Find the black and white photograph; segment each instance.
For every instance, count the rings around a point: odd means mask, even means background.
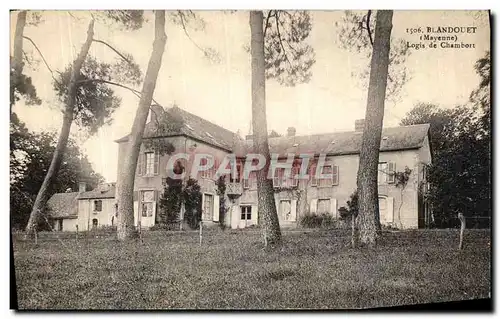
[[[9,11],[10,91],[10,184],[9,188],[10,308],[19,311],[58,310],[156,310],[253,311],[328,310],[332,311],[381,310],[445,310],[492,311],[492,210],[491,45],[493,13],[488,10],[304,10],[298,9],[178,10],[157,8],[144,10],[47,10],[13,9]]]

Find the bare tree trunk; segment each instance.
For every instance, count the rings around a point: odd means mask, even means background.
[[[30,216],[26,229],[27,234],[30,234],[32,230],[36,227],[44,206],[45,206],[51,185],[58,172],[67,144],[73,119],[73,115],[76,102],[77,84],[78,77],[82,66],[87,56],[93,39],[94,31],[94,20],[92,20],[88,27],[86,40],[81,49],[79,54],[73,63],[68,88],[68,94],[65,105],[65,109],[63,117],[63,123],[56,148],[53,155],[51,163],[44,180],[38,193],[33,207]]]
[[[358,219],[360,242],[362,244],[374,245],[376,243],[379,220],[377,220],[379,207],[378,202],[378,162],[383,122],[388,70],[393,11],[389,10],[377,10],[375,36],[373,46],[366,112],[365,119],[365,123],[363,132],[357,183],[359,195],[359,208]]]
[[[264,46],[263,21],[263,15],[262,11],[251,11],[249,20],[251,31],[251,56],[252,78],[252,116],[254,152],[263,155],[266,160],[266,164],[264,168],[257,172],[258,208],[259,213],[262,217],[264,242],[266,246],[269,244],[275,245],[281,243],[281,234],[277,212],[274,197],[274,192],[272,180],[267,178],[270,162],[270,155],[268,141],[265,96],[265,69]]]
[[[145,76],[141,96],[129,139],[127,143],[127,151],[123,165],[118,175],[117,201],[118,205],[118,213],[117,236],[119,240],[124,240],[131,237],[134,231],[133,191],[134,187],[134,181],[138,158],[143,135],[146,122],[153,96],[159,71],[161,67],[162,59],[167,38],[165,31],[165,11],[159,10],[155,12],[155,38],[153,44],[153,49]]]
[[[10,110],[10,114],[12,114],[12,107],[15,101],[14,96],[14,88],[18,86],[18,82],[22,73],[24,64],[23,59],[23,38],[24,30],[26,22],[27,11],[23,10],[18,13],[14,38],[14,45],[12,65],[13,73],[14,77],[11,89]]]

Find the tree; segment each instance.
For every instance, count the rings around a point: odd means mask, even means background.
[[[17,229],[24,229],[29,218],[32,206],[46,173],[49,168],[57,141],[57,134],[53,132],[47,132],[37,133],[28,131],[22,122],[16,119],[11,124],[10,183],[10,206],[12,226]],[[104,180],[99,174],[95,173],[87,157],[83,155],[76,142],[70,139],[65,153],[63,157],[57,180],[51,185],[48,196],[60,192],[65,192],[70,188],[75,192],[79,181],[85,180],[91,189]],[[40,218],[38,228],[43,229],[48,229],[47,218]]]
[[[378,161],[380,146],[386,93],[392,23],[393,11],[387,10],[377,11],[375,33],[372,57],[365,119],[365,123],[363,131],[357,182],[359,197],[359,203],[358,224],[360,228],[359,234],[360,243],[364,244],[373,245],[376,243],[378,223],[380,223],[377,217],[379,209],[378,204],[378,185],[377,181],[378,169]]]
[[[363,11],[354,11],[346,10],[341,23],[336,22],[336,26],[339,34],[338,43],[341,48],[359,56],[367,63],[365,64],[361,63],[358,68],[351,73],[359,79],[362,88],[367,88],[370,75],[370,66],[373,50],[373,30],[375,30],[377,20],[372,18],[377,12],[373,10]],[[392,37],[390,42],[389,65],[387,81],[386,99],[394,103],[400,99],[404,85],[410,80],[411,76],[410,72],[406,67],[406,61],[411,53],[405,39]]]
[[[36,226],[43,208],[48,199],[50,186],[54,181],[60,166],[67,144],[72,123],[76,120],[78,124],[89,127],[90,133],[94,133],[100,125],[104,124],[106,119],[119,104],[119,99],[113,96],[113,91],[106,88],[105,84],[112,84],[124,87],[109,80],[111,67],[105,64],[99,64],[88,56],[92,42],[99,42],[105,45],[118,54],[120,58],[126,61],[126,69],[130,68],[130,72],[124,72],[134,76],[131,80],[135,80],[139,72],[136,64],[132,61],[130,56],[124,55],[107,43],[94,38],[94,17],[87,27],[87,37],[71,67],[64,72],[59,72],[59,78],[56,78],[53,73],[54,87],[58,96],[64,102],[63,120],[62,127],[50,166],[38,193],[26,228],[27,234],[31,233]],[[116,67],[122,74],[125,66],[121,63],[117,63]]]
[[[23,60],[23,54],[25,54],[23,47],[24,28],[25,28],[27,21],[27,11],[21,10],[17,16],[16,27],[14,37],[14,46],[13,55],[11,58],[10,83],[10,113],[12,117],[12,106],[19,100],[21,95],[25,96],[28,104],[42,104],[36,93],[36,90],[32,83],[31,78],[26,76],[23,72],[24,63]]]
[[[488,113],[489,103],[489,94],[485,94],[483,99],[478,100],[471,98],[471,105],[461,105],[451,109],[445,109],[433,104],[420,103],[407,113],[406,117],[401,121],[401,125],[408,125],[430,123],[430,142],[433,156],[432,163],[429,167],[428,179],[430,186],[425,196],[432,206],[435,227],[452,227],[457,225],[456,213],[461,211],[468,221],[469,227],[482,227],[489,226],[489,218],[491,214],[491,152],[490,148],[491,140],[490,136],[491,132]],[[488,71],[481,75],[481,81],[478,89],[474,90],[471,97],[477,96],[475,92],[484,84],[483,88],[489,87],[488,80]],[[484,109],[480,106],[484,104]]]
[[[279,83],[292,86],[298,83],[307,82],[311,75],[310,69],[314,62],[314,53],[311,47],[303,41],[308,37],[311,27],[310,18],[308,13],[304,11],[297,11],[291,12],[275,10],[269,10],[264,21],[264,14],[260,11],[251,11],[249,19],[251,34],[251,43],[250,47],[252,74],[252,119],[254,152],[264,156],[266,163],[263,169],[257,171],[257,188],[259,212],[263,226],[264,245],[272,245],[281,243],[281,234],[274,196],[272,180],[267,178],[270,164],[270,156],[267,132],[267,126],[265,96],[265,79],[276,79]]]
[[[134,231],[133,198],[133,194],[134,180],[139,153],[146,122],[153,96],[159,71],[161,67],[162,58],[165,48],[167,37],[165,33],[165,11],[158,9],[155,13],[155,36],[153,44],[153,48],[144,79],[140,100],[127,145],[126,156],[121,170],[118,175],[117,203],[118,205],[118,224],[117,231],[119,240],[123,240],[131,237]]]

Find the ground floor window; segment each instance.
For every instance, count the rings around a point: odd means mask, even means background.
[[[280,203],[280,213],[282,217],[282,219],[286,221],[291,220],[291,201],[289,200],[281,200]]]
[[[150,190],[152,191],[141,191],[141,207],[142,217],[152,217],[153,215],[154,207],[155,203],[154,198],[154,191]]]
[[[92,221],[92,227],[95,228],[98,226],[98,219],[94,218]]]
[[[330,209],[330,199],[319,199],[317,203],[317,213],[320,214],[325,214],[329,213]]]
[[[56,226],[58,231],[62,231],[63,229],[63,221],[62,219],[58,219],[57,222],[57,226]]]
[[[245,206],[241,206],[241,220],[251,220],[252,216],[252,207],[247,205],[243,205]]]

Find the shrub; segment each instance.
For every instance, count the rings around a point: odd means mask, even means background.
[[[331,215],[332,214],[324,213],[319,215],[313,214],[304,215],[300,220],[300,225],[305,228],[326,228],[330,227],[334,224],[334,220]]]
[[[201,219],[202,215],[202,198],[201,189],[197,181],[197,180],[190,178],[187,182],[185,187],[183,191],[183,196],[185,204],[185,210],[184,219],[188,224],[190,228],[194,229],[198,229]]]
[[[219,226],[223,231],[226,227],[225,222],[225,218],[229,209],[225,204],[226,201],[225,197],[226,189],[225,178],[224,176],[220,176],[216,183],[217,189],[217,194],[219,197]]]

